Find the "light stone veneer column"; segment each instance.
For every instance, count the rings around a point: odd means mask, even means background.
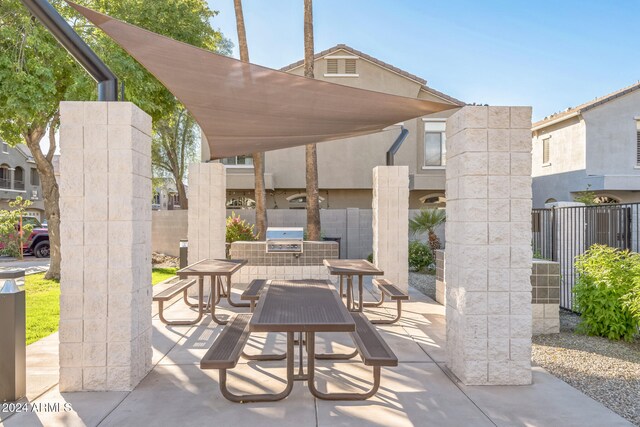
[[[226,255],[225,251],[226,233],[226,174],[224,165],[220,163],[194,163],[189,166],[189,198],[188,221],[188,262],[191,264],[203,259],[224,259]],[[209,294],[210,286],[206,277],[205,286],[205,293]],[[197,295],[197,290],[192,287],[188,294],[193,296]]]
[[[446,246],[446,272],[447,365],[464,384],[531,384],[531,345],[532,325],[530,276],[532,271],[531,226],[531,107],[476,107],[462,108],[447,121],[447,153],[446,186],[447,197]]]
[[[409,175],[407,166],[378,166],[373,169],[373,199],[372,203],[373,215],[373,250],[374,262],[378,268],[384,271],[384,276],[405,292],[408,290],[408,215],[409,193]]]
[[[61,102],[60,159],[61,254],[62,258],[59,337],[60,391],[132,390],[151,368],[151,206],[151,118],[133,104],[124,102]]]

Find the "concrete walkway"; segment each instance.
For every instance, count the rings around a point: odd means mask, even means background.
[[[445,366],[445,330],[444,307],[411,289],[411,302],[407,303],[403,320],[396,325],[379,327],[383,335],[401,361],[397,368],[384,368],[380,390],[375,397],[363,402],[332,402],[314,399],[303,382],[296,382],[292,394],[283,401],[271,403],[237,404],[226,401],[219,392],[217,371],[200,371],[199,361],[222,329],[206,319],[194,327],[167,327],[154,318],[153,357],[154,368],[133,392],[60,393],[57,388],[57,334],[29,346],[28,367],[29,400],[35,404],[59,404],[59,411],[41,412],[0,413],[0,425],[9,426],[200,426],[205,425],[228,426],[424,426],[627,426],[632,425],[603,406],[540,368],[535,368],[533,386],[463,386],[452,376]],[[283,389],[284,362],[247,362],[242,360],[229,376],[229,382],[236,392],[272,392]],[[363,390],[371,378],[370,370],[356,361],[342,362],[320,361],[317,368],[318,388],[324,391]],[[263,351],[284,351],[285,339],[281,334],[259,334],[250,338],[248,352]],[[317,352],[347,351],[351,343],[347,334],[320,334]],[[167,312],[167,316],[189,316],[193,313],[178,301]],[[367,312],[371,318],[380,314],[379,310]],[[64,403],[69,403],[72,409],[65,412]]]

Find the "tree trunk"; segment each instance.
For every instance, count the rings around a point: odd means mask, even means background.
[[[316,144],[307,144],[305,151],[306,179],[306,190],[307,230],[308,240],[315,241],[321,240],[321,231],[318,180],[317,155]],[[304,0],[304,76],[310,78],[314,78],[314,51],[313,28],[312,0]]]
[[[185,187],[183,182],[181,179],[175,178],[176,186],[178,194],[180,206],[181,209],[188,209],[188,199],[186,193]]]
[[[266,194],[264,176],[264,153],[252,153],[253,164],[254,168],[254,192],[256,216],[256,231],[259,239],[264,239],[267,225]],[[241,0],[234,0],[234,5],[238,37],[240,57],[241,61],[245,62],[249,62],[249,55]]]
[[[55,178],[54,170],[52,161],[56,146],[55,141],[55,129],[58,123],[59,117],[56,113],[50,125],[50,131],[49,135],[50,145],[49,151],[45,157],[40,146],[40,142],[45,133],[46,129],[41,127],[30,129],[28,133],[24,135],[25,142],[34,158],[40,179],[43,192],[43,197],[45,209],[45,213],[48,223],[48,229],[50,248],[50,266],[44,278],[59,280],[61,259],[60,248],[60,225],[59,188]]]

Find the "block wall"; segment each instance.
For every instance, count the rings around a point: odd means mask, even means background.
[[[447,120],[447,157],[446,180],[447,206],[446,237],[446,269],[447,365],[464,384],[529,384],[531,380],[531,337],[532,333],[531,290],[532,257],[531,240],[531,107],[479,107],[473,106],[463,108]]]
[[[60,147],[61,271],[60,324],[60,391],[132,390],[151,368],[151,208],[151,118],[133,104],[124,102],[62,102],[61,107]]]

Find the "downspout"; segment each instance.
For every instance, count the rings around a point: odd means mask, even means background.
[[[397,138],[389,149],[386,154],[386,166],[394,166],[394,157],[397,152],[409,133],[409,131],[401,125],[401,131]]]
[[[20,0],[23,4],[31,13],[35,17],[42,23],[56,39],[68,52],[87,72],[97,82],[98,88],[98,101],[118,101],[118,81],[114,74],[95,53],[79,36],[66,21],[47,0]]]

